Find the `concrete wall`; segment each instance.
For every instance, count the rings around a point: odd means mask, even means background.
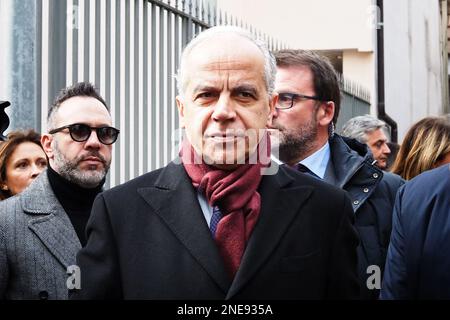
[[[343,53],[343,73],[347,79],[349,79],[359,84],[372,92],[374,91],[375,80],[374,67],[374,54],[371,52],[359,52],[355,50],[345,50]]]
[[[437,115],[442,113],[442,92],[443,88],[442,71],[443,66],[439,40],[440,24],[439,0],[397,0],[395,1],[384,1],[384,7],[385,17],[384,21],[385,59],[385,93],[386,111],[398,123],[399,141],[401,141],[410,125],[428,115]]]
[[[254,26],[263,32],[279,39],[291,47],[297,48],[323,50],[336,49],[356,49],[360,51],[373,51],[371,22],[373,17],[372,0],[276,0],[217,0],[217,7]]]
[[[0,62],[0,100],[7,100],[11,102],[11,106],[6,109],[11,121],[8,132],[12,129],[23,129],[32,128],[40,130],[38,110],[36,110],[36,53],[37,49],[36,36],[36,0],[30,0],[18,1],[10,0],[1,0],[0,9],[0,26],[1,34],[0,41],[1,45]]]

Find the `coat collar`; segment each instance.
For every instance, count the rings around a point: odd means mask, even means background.
[[[28,222],[28,227],[40,240],[65,268],[75,263],[76,254],[81,247],[79,240],[68,216],[54,194],[49,182],[46,171],[43,171],[27,189],[20,194],[20,202],[24,213],[30,215]]]
[[[371,173],[378,173],[380,177],[383,175],[383,171],[372,165],[373,159],[371,154],[369,151],[367,146],[360,143],[353,139],[344,138],[336,134],[330,140],[331,156],[331,160],[335,168],[336,186],[342,189],[359,170],[361,168],[365,166],[371,169]]]
[[[208,227],[203,215],[194,189],[189,178],[182,165],[172,163],[171,163],[163,169],[153,186],[141,188],[137,190],[141,196],[167,225],[184,246],[217,284],[225,294],[228,290],[230,283],[219,253],[212,238]]]
[[[264,263],[275,249],[288,227],[299,211],[299,209],[313,191],[312,187],[307,186],[299,187],[291,187],[294,178],[281,166],[277,174],[264,176],[258,190],[262,200],[260,216],[247,245],[240,267],[232,283],[228,277],[221,258],[200,208],[195,191],[182,165],[172,163],[163,169],[153,186],[137,189],[139,193],[161,218],[185,247],[216,283],[228,299],[237,294],[245,285]]]

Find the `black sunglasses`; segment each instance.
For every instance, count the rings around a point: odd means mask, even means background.
[[[308,99],[319,101],[324,101],[323,99],[317,96],[310,96],[301,94],[289,93],[279,93],[278,96],[278,102],[276,106],[277,109],[288,109],[293,107],[294,103]]]
[[[80,123],[68,125],[62,127],[51,130],[49,133],[52,134],[59,132],[63,130],[68,129],[71,137],[74,141],[79,142],[83,142],[88,140],[91,134],[92,130],[95,130],[98,138],[100,142],[106,145],[110,145],[114,143],[117,139],[120,132],[121,131],[117,129],[112,127],[107,126],[101,127],[91,127],[88,125]]]

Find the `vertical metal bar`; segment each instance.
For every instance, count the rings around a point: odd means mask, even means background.
[[[165,139],[167,127],[166,128],[165,115],[167,106],[164,92],[165,90],[165,83],[164,70],[166,70],[167,65],[165,59],[164,51],[165,47],[164,34],[164,10],[161,6],[159,9],[159,63],[160,67],[159,72],[159,95],[160,99],[158,123],[159,127],[163,126],[163,132],[160,136],[158,141],[163,143],[163,149],[159,148],[158,150],[163,150],[163,152],[159,152],[158,168],[162,167],[164,163],[164,159],[166,151]]]
[[[169,161],[167,160],[172,158],[172,151],[171,134],[173,131],[174,126],[173,119],[173,83],[173,50],[172,43],[173,39],[172,30],[172,18],[173,14],[167,10],[167,73],[167,117],[169,121],[168,126],[166,139],[166,143],[168,147],[165,162],[166,165]]]
[[[98,39],[95,44],[95,62],[96,60],[95,69],[95,82],[98,88],[99,86],[100,88],[100,66],[105,59],[106,61],[106,56],[101,56],[100,53],[100,47],[102,39],[100,37],[101,27],[100,23],[101,21],[100,0],[95,0],[95,10],[97,13],[95,17],[95,35],[96,39]]]
[[[130,160],[131,156],[130,151],[131,146],[130,146],[132,138],[132,129],[130,126],[130,97],[131,93],[130,84],[131,75],[130,68],[130,46],[131,36],[130,31],[131,27],[130,10],[130,1],[125,1],[125,66],[125,103],[123,107],[125,118],[125,122],[126,126],[125,129],[128,142],[125,146],[125,180],[123,181],[128,181],[130,178]]]
[[[175,69],[178,75],[179,64],[180,62],[180,54],[182,46],[180,35],[180,24],[182,20],[179,16],[176,16],[175,21],[175,40],[174,38],[175,54],[174,58],[175,64]],[[179,121],[178,112],[177,109],[175,112],[175,116],[174,116],[177,129],[179,126]],[[178,79],[175,79],[175,86],[177,89],[178,85]],[[181,94],[178,91],[177,94]],[[179,150],[175,150],[176,153]]]
[[[81,81],[89,81],[90,71],[89,73],[90,67],[90,53],[89,55],[90,49],[90,27],[91,29],[90,22],[90,8],[89,3],[91,3],[87,0],[86,0],[84,8],[84,25],[85,23],[84,30],[84,69],[83,71],[84,77]]]
[[[129,77],[128,87],[129,97],[127,107],[129,114],[128,122],[129,130],[129,142],[128,140],[129,150],[126,151],[129,152],[128,167],[128,176],[127,180],[136,177],[135,167],[135,159],[137,159],[139,155],[135,151],[135,145],[140,142],[136,132],[137,128],[135,124],[135,96],[136,80],[135,76],[136,72],[135,41],[136,32],[135,25],[135,0],[128,0],[129,8],[129,14],[127,15],[129,18],[129,32],[126,33],[129,35],[129,60],[129,69],[128,67]]]
[[[143,161],[144,145],[143,143],[145,138],[143,130],[144,122],[143,124],[144,115],[143,117],[144,112],[143,108],[144,102],[143,98],[144,90],[144,59],[143,55],[145,38],[143,37],[144,27],[144,21],[143,2],[142,0],[138,0],[138,43],[139,41],[138,50],[138,84],[137,88],[138,94],[138,112],[134,114],[137,116],[138,128],[137,136],[139,140],[138,147],[138,156],[139,154],[137,165],[138,170],[137,174],[140,175],[144,174],[143,167]]]
[[[42,63],[41,82],[41,94],[42,92],[41,100],[41,106],[42,110],[41,117],[41,121],[46,128],[47,122],[47,116],[49,101],[49,75],[48,70],[50,61],[49,60],[49,30],[50,18],[49,20],[50,3],[49,5],[50,0],[42,0],[42,42],[41,40],[42,46],[41,59]]]
[[[149,79],[151,70],[149,60],[150,62],[149,56],[150,52],[149,48],[151,43],[149,37],[151,34],[149,31],[150,25],[148,21],[149,19],[149,12],[148,14],[149,2],[147,1],[143,1],[143,39],[144,43],[143,52],[143,64],[142,68],[144,73],[143,84],[143,116],[142,114],[143,123],[143,172],[149,172],[149,151],[151,151],[151,139],[149,136],[149,129],[151,126],[151,122],[149,118],[151,103],[148,102],[150,98],[148,93],[151,93],[150,87],[150,83]]]
[[[95,23],[96,17],[96,12],[95,8],[96,2],[95,0],[90,0],[89,3],[89,32],[87,33],[89,37],[89,59],[88,63],[89,67],[89,80],[91,83],[95,83],[95,79],[96,61],[95,57],[96,37]]]
[[[152,54],[151,67],[151,95],[152,99],[151,112],[151,126],[152,124],[151,133],[152,144],[151,153],[151,170],[155,170],[157,166],[156,159],[156,154],[158,151],[158,141],[157,130],[158,120],[156,117],[156,111],[160,108],[157,104],[157,84],[156,80],[157,64],[157,44],[156,21],[157,17],[156,12],[157,6],[152,3],[152,37],[151,35],[152,43],[151,50]]]
[[[116,43],[118,23],[116,19],[116,0],[111,0],[107,2],[110,6],[109,31],[110,35],[109,40],[109,46],[108,46],[111,57],[110,58],[110,63],[106,65],[110,72],[110,88],[109,86],[110,94],[110,108],[113,126],[119,126],[119,122],[116,116],[117,112],[118,92],[120,91],[116,89],[117,57],[116,53],[118,49]],[[118,184],[117,182],[118,172],[118,162],[120,163],[118,156],[118,154],[121,142],[121,138],[120,135],[118,140],[113,147],[113,154],[110,173],[110,186],[114,186]]]
[[[74,5],[73,0],[67,0],[67,17],[66,30],[67,34],[66,43],[66,61],[67,59],[66,68],[66,86],[71,85],[73,80],[73,38],[74,28],[78,27],[75,25],[76,21],[74,15],[76,12]]]
[[[119,75],[120,83],[120,127],[123,133],[121,140],[124,142],[120,144],[120,174],[119,183],[123,183],[125,180],[126,161],[125,154],[125,146],[127,143],[128,136],[126,119],[124,110],[126,107],[126,48],[127,45],[126,40],[126,10],[125,8],[126,2],[122,0],[119,0],[120,6],[119,15],[120,13],[120,45],[119,43],[120,51],[120,77]]]
[[[85,23],[84,19],[85,15],[84,16],[85,8],[85,0],[78,0],[78,54],[77,52],[78,60],[78,71],[77,82],[83,81],[84,77],[84,54],[85,48],[84,37]]]
[[[106,91],[108,87],[106,83],[106,73],[109,68],[106,68],[107,64],[107,60],[106,58],[107,52],[106,48],[107,48],[106,40],[107,42],[106,31],[106,14],[107,16],[106,7],[106,0],[100,0],[100,12],[99,16],[100,24],[100,35],[99,39],[100,47],[100,54],[99,59],[97,59],[99,66],[99,74],[100,78],[99,85],[100,93],[108,103],[109,99],[110,100],[108,96]]]
[[[36,2],[36,80],[36,90],[35,107],[37,111],[36,118],[35,122],[37,122],[35,126],[38,131],[43,133],[45,128],[43,125],[45,122],[41,121],[44,117],[46,119],[47,114],[44,112],[42,102],[42,82],[40,81],[42,77],[42,41],[43,35],[42,31],[43,19],[42,1]]]

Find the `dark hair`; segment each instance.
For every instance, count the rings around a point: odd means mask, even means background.
[[[445,155],[450,152],[450,121],[442,117],[426,117],[413,125],[406,134],[393,166],[392,171],[407,180],[411,179],[423,172],[434,168],[437,163],[442,160]]]
[[[6,171],[7,163],[12,154],[19,145],[25,142],[30,142],[34,143],[38,145],[42,148],[40,140],[40,134],[33,130],[28,130],[26,131],[14,131],[10,132],[7,136],[7,140],[0,143],[0,186],[5,185],[6,179]],[[0,200],[6,199],[11,196],[9,190],[2,190],[0,187]]]
[[[286,49],[274,52],[275,57],[276,59],[277,67],[281,67],[304,66],[309,67],[313,75],[313,82],[315,93],[322,101],[333,101],[335,105],[335,110],[333,118],[333,123],[336,124],[340,109],[341,95],[339,85],[338,77],[333,67],[327,57],[318,54],[312,51],[302,50]]]
[[[109,109],[104,99],[100,95],[96,89],[91,83],[87,82],[80,82],[68,87],[61,90],[55,99],[50,109],[49,107],[47,120],[50,124],[52,118],[56,111],[63,102],[73,97],[81,96],[84,97],[91,97],[96,99],[100,101],[105,107],[109,113]]]

